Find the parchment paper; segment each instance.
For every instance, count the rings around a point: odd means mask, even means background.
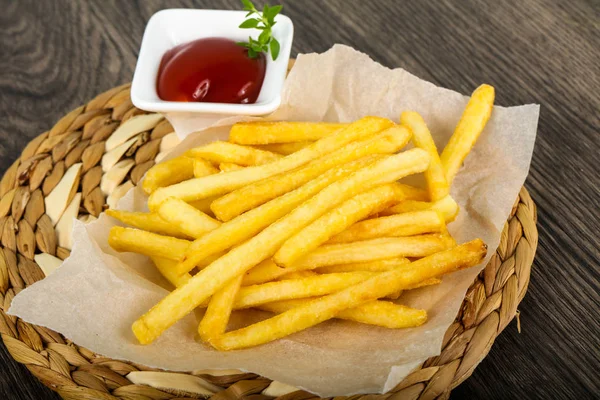
[[[195,341],[197,322],[194,315],[190,315],[170,329],[152,345],[140,346],[131,332],[131,323],[168,293],[146,257],[132,254],[116,254],[106,243],[107,234],[114,222],[103,214],[98,221],[85,225],[77,221],[74,228],[74,246],[70,257],[53,274],[23,291],[14,298],[9,313],[32,323],[48,327],[63,334],[75,342],[105,356],[132,361],[150,366],[182,371],[207,368],[236,368],[260,374],[323,396],[345,395],[388,391],[428,357],[439,354],[444,333],[455,317],[468,287],[484,265],[444,277],[442,285],[412,291],[399,300],[405,305],[427,309],[429,321],[419,328],[394,330],[341,321],[330,321],[276,342],[243,351],[217,352]],[[469,98],[453,91],[437,87],[400,69],[391,70],[374,62],[366,55],[344,46],[337,45],[323,54],[300,55],[285,84],[282,106],[272,118],[277,119],[316,121],[351,121],[366,115],[379,115],[397,121],[402,110],[415,110],[423,115],[440,149],[446,144]],[[528,105],[516,107],[495,107],[486,129],[455,180],[451,193],[461,206],[460,216],[449,228],[459,243],[479,237],[489,245],[491,255],[498,244],[502,228],[528,172],[536,133],[539,105]],[[192,146],[227,136],[228,127],[217,127],[191,135],[174,150],[175,155]],[[145,209],[145,198],[139,189],[134,189],[120,202],[119,209]],[[232,326],[241,324],[239,313],[232,316]]]

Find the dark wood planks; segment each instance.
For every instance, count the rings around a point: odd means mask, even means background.
[[[436,2],[298,0],[285,2],[285,13],[295,21],[294,55],[300,52],[324,51],[336,43],[349,44],[389,67],[399,66],[435,83],[467,94],[482,81],[497,86],[497,102],[504,106],[534,102],[542,105],[537,142],[527,186],[538,205],[540,242],[527,296],[520,307],[523,332],[518,335],[515,322],[509,325],[472,377],[452,392],[452,398],[592,398],[600,393],[600,324],[597,317],[600,306],[600,217],[600,176],[596,169],[600,145],[600,94],[600,43],[598,25],[600,2],[583,0],[564,2],[559,0]],[[30,139],[44,131],[69,110],[91,99],[94,95],[131,79],[145,23],[156,10],[169,7],[238,8],[238,0],[215,1],[20,1],[1,0],[0,25],[0,174],[7,168]],[[40,384],[1,349],[0,398],[58,398]]]

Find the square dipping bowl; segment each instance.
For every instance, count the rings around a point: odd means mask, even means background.
[[[280,54],[274,62],[270,54],[265,55],[267,62],[264,80],[256,102],[252,104],[240,104],[197,102],[177,102],[161,100],[157,93],[157,76],[163,55],[175,46],[198,39],[212,37],[222,37],[238,41],[247,41],[249,35],[256,39],[261,31],[256,29],[242,29],[238,27],[246,18],[247,11],[177,9],[165,9],[154,14],[150,19],[145,30],[131,88],[131,98],[134,105],[142,110],[165,113],[180,113],[223,115],[240,115],[257,116],[269,114],[276,110],[281,102],[281,93],[286,75],[290,55],[293,36],[293,23],[286,15],[276,15],[272,34],[280,42]]]

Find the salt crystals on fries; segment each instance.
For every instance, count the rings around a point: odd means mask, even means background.
[[[147,254],[174,290],[132,324],[133,332],[141,344],[148,344],[197,307],[207,308],[197,330],[200,338],[219,350],[239,349],[267,343],[334,318],[393,329],[419,326],[427,322],[427,311],[410,308],[395,301],[403,291],[440,283],[442,275],[477,265],[486,256],[486,245],[478,239],[457,246],[446,227],[460,211],[450,192],[452,181],[489,119],[494,101],[494,88],[484,84],[474,92],[448,144],[439,154],[425,121],[417,112],[403,111],[398,124],[384,118],[366,117],[349,124],[298,122],[250,122],[234,124],[228,141],[215,142],[190,150],[176,158],[150,168],[141,186],[149,196],[149,213],[110,210],[106,213],[129,227],[113,226],[108,243],[117,251]],[[226,332],[231,311],[252,308],[272,312],[275,316],[234,331]],[[425,190],[398,182],[404,177],[422,173],[425,178]],[[411,140],[415,148],[403,150]]]

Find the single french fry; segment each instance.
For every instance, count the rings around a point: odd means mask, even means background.
[[[229,140],[233,143],[248,145],[263,145],[267,144],[311,141],[318,140],[325,137],[330,136],[349,124],[331,123],[297,122],[288,122],[284,121],[276,122],[271,122],[259,121],[257,122],[242,122],[234,124],[231,129]]]
[[[251,269],[246,273],[242,282],[242,286],[247,286],[265,283],[276,280],[292,272],[302,272],[300,271],[290,271],[277,265],[270,258],[263,261]]]
[[[286,269],[293,270],[300,270],[313,269],[330,265],[363,262],[396,257],[424,257],[448,248],[451,244],[444,235],[436,234],[414,236],[394,238],[394,237],[379,238],[349,243],[323,245],[296,262]]]
[[[439,252],[411,263],[412,268],[401,268],[381,273],[367,280],[332,294],[310,301],[303,305],[284,312],[271,318],[238,330],[226,333],[212,343],[218,350],[230,350],[250,347],[272,341],[310,327],[334,317],[344,310],[350,309],[393,293],[427,279],[440,276],[460,269],[474,266],[482,261],[486,253],[486,245],[478,239],[449,250]]]
[[[175,272],[176,261],[165,258],[153,256],[151,258],[157,268],[163,277],[165,277],[174,287],[179,287],[186,283],[191,277],[191,275],[187,273],[185,274],[179,274]]]
[[[269,151],[280,154],[284,155],[288,155],[298,151],[309,145],[313,143],[312,141],[303,141],[301,142],[281,143],[277,143],[261,145],[255,145],[252,147],[259,149]]]
[[[201,158],[216,163],[232,163],[244,166],[263,165],[277,160],[283,158],[280,154],[232,143],[223,141],[216,141],[206,145],[188,150],[186,153],[187,156],[193,158]]]
[[[488,121],[492,112],[495,95],[495,91],[493,87],[484,83],[474,91],[454,131],[454,132],[440,156],[441,163],[444,169],[447,182],[451,185],[453,180],[466,157],[473,147]]]
[[[353,308],[341,311],[334,318],[341,319],[394,329],[414,327],[419,326],[425,323],[427,319],[427,314],[425,310],[416,309],[386,301],[372,301]],[[256,308],[279,314],[294,308],[305,305],[313,299],[295,299],[293,300],[284,300],[260,305]]]
[[[459,211],[459,207],[458,205],[451,196],[447,196],[442,199],[435,202],[426,202],[409,200],[405,200],[392,207],[381,212],[380,215],[386,216],[391,215],[417,211],[424,211],[429,210],[438,212],[442,214],[446,223],[452,222],[457,216]]]
[[[171,236],[184,239],[192,238],[176,226],[164,220],[156,213],[133,212],[111,209],[107,209],[104,213],[132,227],[166,236]]]
[[[242,279],[241,275],[235,278],[214,294],[211,298],[205,313],[198,327],[198,332],[201,339],[209,343],[215,338],[223,334],[226,330],[236,296],[238,293]]]
[[[250,167],[237,171],[233,171],[205,177],[192,179],[166,187],[158,189],[151,194],[148,203],[150,210],[155,210],[167,197],[176,197],[189,202],[212,196],[223,194],[243,186],[271,176],[291,170],[334,151],[353,141],[375,134],[394,125],[390,120],[378,117],[365,117],[341,129],[333,135],[320,139],[309,146],[297,152],[265,165]]]
[[[219,169],[215,168],[212,163],[206,160],[199,158],[195,158],[193,161],[193,174],[195,178],[200,178],[206,176],[215,174],[219,172]]]
[[[209,255],[219,251],[225,250],[251,237],[270,224],[283,216],[330,184],[351,174],[359,169],[368,165],[376,160],[378,156],[370,156],[335,168],[297,189],[260,206],[222,224],[220,228],[215,230],[194,242],[185,256],[185,260],[177,266],[177,270],[182,273],[191,271],[198,263]]]
[[[214,215],[210,207],[211,205],[218,197],[214,196],[214,197],[203,198],[203,199],[188,202],[188,205],[189,204],[198,210],[210,216],[214,216]]]
[[[177,228],[188,236],[196,239],[213,230],[219,227],[221,223],[181,200],[174,198],[170,198],[162,202],[157,212],[161,218]]]
[[[429,195],[427,191],[423,189],[408,185],[396,182],[395,184],[397,190],[402,191],[404,197],[408,200],[425,201],[429,201]]]
[[[401,194],[394,190],[394,184],[388,184],[376,188],[353,197],[319,218],[286,241],[273,257],[273,261],[280,266],[288,267],[303,256],[314,250],[334,235],[343,231],[354,223],[363,219],[386,208],[402,199]]]
[[[327,243],[331,244],[336,243],[345,243],[358,241],[381,237],[393,237],[410,236],[428,233],[441,232],[445,226],[445,222],[443,217],[439,212],[431,211],[417,211],[370,219],[358,222],[331,238]]]
[[[134,323],[132,329],[139,342],[145,344],[152,342],[166,329],[185,316],[233,278],[242,274],[274,254],[284,241],[326,212],[350,197],[375,186],[395,181],[410,174],[424,171],[428,167],[429,157],[422,149],[412,149],[405,152],[383,158],[343,179],[333,183],[285,216],[269,226],[246,242],[236,247],[192,277],[187,284],[172,292]]]
[[[271,282],[258,285],[244,286],[240,288],[235,300],[234,309],[240,309],[254,307],[258,305],[275,301],[290,299],[305,298],[323,295],[335,292],[368,279],[378,273],[361,271],[357,272],[318,275],[309,277]]]
[[[413,144],[417,147],[427,151],[431,158],[429,167],[424,173],[430,197],[430,201],[436,201],[448,195],[450,187],[446,179],[444,168],[442,166],[437,148],[428,128],[420,114],[413,111],[406,111],[401,114],[400,120],[401,124],[409,128],[413,133],[412,138]]]
[[[305,270],[307,271],[293,271],[285,274],[279,277],[277,280],[281,280],[298,279],[315,276],[318,274],[314,272],[309,270]]]
[[[219,169],[222,173],[223,172],[235,171],[243,169],[244,167],[240,165],[232,163],[231,163],[224,162],[219,164]]]
[[[353,142],[328,155],[315,160],[295,170],[283,174],[279,174],[238,189],[222,197],[213,203],[211,207],[217,217],[222,221],[226,221],[283,194],[288,192],[317,177],[326,171],[336,166],[373,154],[391,154],[396,152],[406,145],[410,139],[410,133],[404,128],[395,126],[363,141]]]
[[[168,186],[193,178],[194,174],[194,164],[193,159],[185,156],[180,156],[165,162],[158,163],[149,169],[142,182],[142,188],[147,194],[151,194],[160,188]]]
[[[160,257],[172,260],[179,260],[183,255],[189,246],[191,242],[173,237],[165,236],[137,229],[115,226],[111,228],[108,239],[109,245],[115,250],[119,252],[133,252],[143,254],[152,257]]]
[[[394,258],[377,260],[365,262],[354,263],[335,265],[328,266],[317,268],[315,271],[319,273],[332,273],[347,272],[362,271],[381,272],[388,271],[395,268],[407,265],[411,262],[406,258],[400,257],[398,258]],[[247,276],[251,274],[254,270],[253,268]],[[307,272],[305,271],[297,271],[300,272]]]

